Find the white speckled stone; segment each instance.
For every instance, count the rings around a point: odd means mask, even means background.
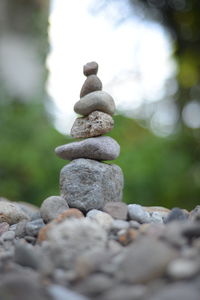
[[[86,116],[92,112],[97,110],[113,115],[115,111],[115,104],[113,98],[107,93],[103,91],[96,91],[91,93],[90,93],[81,98],[75,105],[74,107],[74,111],[79,114],[82,115]]]
[[[71,130],[71,136],[75,138],[84,138],[93,137],[97,136],[102,135],[112,130],[112,129],[114,125],[114,121],[112,117],[108,114],[98,111],[94,111],[86,117],[81,117],[76,119]]]
[[[76,159],[67,165],[61,170],[60,179],[60,185],[61,195],[66,201],[70,207],[78,208],[83,211],[88,211],[92,209],[102,209],[107,201],[122,201],[123,178],[123,174],[119,166],[112,164],[107,164],[98,162],[98,161],[86,159]]]
[[[120,151],[120,147],[119,145],[115,140],[110,137],[106,136],[100,136],[102,137],[98,137],[86,139],[82,141],[70,143],[65,145],[60,146],[55,149],[56,154],[60,157],[67,160],[71,160],[75,159],[80,158],[92,159],[101,161],[104,160],[112,160],[116,159],[119,155]]]

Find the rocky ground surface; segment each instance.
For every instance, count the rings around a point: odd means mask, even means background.
[[[126,205],[120,202],[107,202],[102,210],[93,209],[84,214],[76,208],[69,208],[65,200],[59,196],[52,196],[45,200],[40,209],[26,203],[14,203],[1,198],[0,205],[0,300],[47,300],[84,300],[88,299],[109,300],[200,300],[200,206],[195,207],[191,212],[177,208],[170,210],[160,207],[145,207],[135,204]]]

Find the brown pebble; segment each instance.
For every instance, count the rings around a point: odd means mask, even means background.
[[[85,81],[82,87],[80,94],[80,98],[83,97],[88,94],[92,92],[102,90],[102,83],[100,79],[95,75],[89,75]]]
[[[132,228],[128,228],[130,229],[124,230],[123,230],[121,234],[119,231],[118,241],[121,245],[125,246],[129,244],[135,240],[138,235],[138,231]]]
[[[93,62],[88,62],[88,63],[84,65],[83,70],[84,75],[87,76],[92,75],[92,74],[96,75],[98,71],[98,64],[96,62],[92,61]]]

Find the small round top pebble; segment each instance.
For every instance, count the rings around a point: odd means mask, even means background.
[[[93,62],[88,62],[88,63],[84,65],[83,70],[84,75],[87,76],[92,75],[96,75],[98,71],[98,64],[96,62],[92,61]]]

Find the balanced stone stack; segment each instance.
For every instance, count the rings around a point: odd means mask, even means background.
[[[123,174],[119,166],[102,162],[115,159],[119,156],[120,150],[119,144],[111,137],[102,135],[111,131],[114,126],[114,121],[112,117],[115,111],[115,104],[113,99],[109,94],[102,90],[102,84],[100,80],[97,76],[98,66],[97,62],[90,62],[85,65],[83,69],[83,74],[87,77],[82,87],[80,94],[80,100],[74,105],[74,111],[83,116],[76,119],[71,130],[71,136],[75,138],[84,138],[84,140],[79,141],[60,146],[55,149],[56,154],[60,157],[72,161],[61,170],[60,177],[60,185],[61,195],[66,201],[70,207],[77,208],[85,212],[94,209],[102,209],[106,202],[122,200],[123,178]]]

